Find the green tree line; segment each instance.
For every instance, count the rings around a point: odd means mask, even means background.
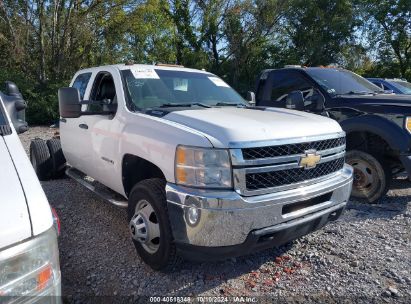
[[[17,83],[29,105],[27,113],[28,121],[33,124],[48,123],[58,118],[57,103],[57,88],[67,85],[74,73],[80,68],[131,61],[138,63],[174,63],[194,68],[205,69],[218,75],[243,94],[253,86],[256,77],[261,69],[282,67],[286,64],[299,64],[308,66],[329,65],[339,65],[365,76],[384,77],[402,77],[411,80],[411,0],[143,0],[26,0],[0,0],[0,81],[10,80]]]

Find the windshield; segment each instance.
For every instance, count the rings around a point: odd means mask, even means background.
[[[366,94],[383,93],[383,90],[377,86],[373,84],[364,78],[352,72],[346,70],[330,69],[306,69],[307,73],[321,86],[331,95],[358,94]]]
[[[125,90],[130,100],[130,103],[138,109],[146,109],[159,107],[188,106],[197,105],[206,107],[209,106],[221,106],[242,105],[246,106],[247,102],[221,79],[211,74],[170,70],[132,67],[131,69],[122,71],[123,78],[125,83]]]
[[[397,88],[404,94],[411,94],[411,83],[404,81],[390,81],[392,85],[393,85]]]
[[[2,104],[1,97],[0,98],[0,126],[3,125],[8,125],[8,123],[5,116],[4,111],[5,111]]]

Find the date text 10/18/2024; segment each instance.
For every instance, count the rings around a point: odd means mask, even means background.
[[[257,303],[258,301],[257,297],[247,297],[243,296],[233,297],[225,297],[223,296],[219,297],[205,296],[195,296],[191,297],[189,296],[185,297],[171,296],[157,296],[155,297],[150,297],[149,300],[152,303]]]

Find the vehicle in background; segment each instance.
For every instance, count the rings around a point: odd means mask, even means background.
[[[339,217],[345,208],[352,187],[352,167],[345,165],[345,135],[338,123],[325,117],[284,109],[263,111],[251,106],[220,78],[208,72],[175,66],[159,65],[111,65],[81,70],[75,74],[70,87],[59,89],[60,129],[61,149],[67,162],[66,174],[111,203],[127,209],[130,235],[141,259],[155,269],[171,268],[180,256],[195,260],[220,259],[247,254],[256,250],[280,245],[310,232]],[[46,143],[39,144],[32,149],[32,161],[41,179],[50,178],[64,166],[66,160],[62,159],[51,166],[47,157],[39,158],[39,150],[46,150]]]
[[[381,88],[385,91],[389,91],[394,93],[397,94],[402,94],[411,95],[411,83],[408,82],[404,79],[400,79],[396,78],[392,79],[376,78],[368,78],[366,79]]]
[[[295,67],[265,70],[258,76],[256,86],[256,94],[249,92],[249,96],[256,96],[256,106],[288,108],[325,115],[338,121],[347,135],[347,151],[346,162],[354,167],[354,180],[352,196],[372,202],[376,201],[388,191],[393,175],[406,171],[410,176],[411,170],[411,97],[406,95],[385,94],[383,90],[362,77],[350,71],[338,68],[327,68],[315,67],[309,68]]]
[[[1,170],[0,181],[0,303],[32,303],[41,302],[60,303],[61,287],[61,280],[56,226],[59,222],[54,211],[52,211],[36,175],[24,150],[17,134],[27,130],[27,123],[23,120],[25,103],[16,85],[8,81],[4,93],[0,93],[0,166]]]

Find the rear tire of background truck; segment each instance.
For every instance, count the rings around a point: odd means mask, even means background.
[[[53,170],[49,150],[45,141],[41,139],[35,139],[31,141],[30,148],[30,160],[35,171],[40,181],[44,181],[48,180],[51,176]]]
[[[166,182],[162,179],[155,178],[144,180],[135,185],[129,196],[128,211],[128,216],[129,228],[132,239],[138,253],[144,262],[154,269],[166,271],[172,269],[178,262],[178,258],[173,238],[168,215],[165,188]]]
[[[390,166],[385,162],[383,158],[363,151],[355,150],[347,151],[346,158],[346,162],[354,168],[354,176],[353,187],[351,195],[354,198],[371,203],[375,202],[387,193],[392,179],[392,174]]]
[[[66,162],[61,146],[60,140],[56,138],[48,139],[46,143],[49,150],[52,169],[52,178],[60,178],[65,174]]]

